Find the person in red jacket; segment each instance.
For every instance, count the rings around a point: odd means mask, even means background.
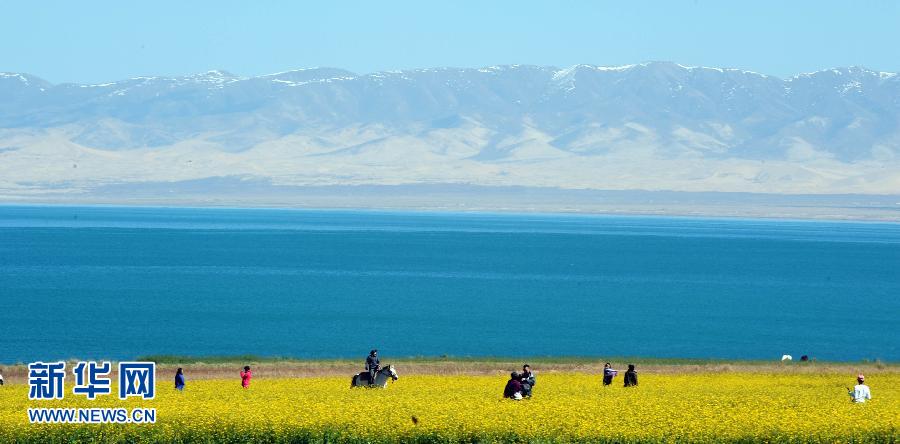
[[[510,378],[505,387],[503,394],[504,398],[515,399],[522,399],[521,390],[522,392],[521,376],[516,372],[512,372]]]
[[[252,375],[251,370],[249,366],[245,366],[243,370],[240,373],[241,379],[241,383],[243,388],[249,388],[250,382]]]

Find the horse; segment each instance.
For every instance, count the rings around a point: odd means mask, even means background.
[[[399,377],[395,369],[392,365],[387,365],[376,373],[374,386],[382,388],[386,388],[389,379],[396,381]],[[360,372],[352,377],[351,384],[351,388],[356,387],[366,387],[370,386],[369,381],[369,372]]]

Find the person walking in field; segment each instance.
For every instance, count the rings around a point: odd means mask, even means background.
[[[375,377],[377,373],[380,369],[380,361],[377,355],[378,353],[377,349],[373,349],[367,357],[365,364],[365,369],[369,375],[369,385],[373,386],[375,382]]]
[[[185,386],[185,377],[183,373],[183,368],[177,368],[174,380],[176,390],[183,391]]]
[[[637,373],[636,373],[634,364],[629,364],[627,370],[624,375],[624,387],[633,387],[638,385]]]
[[[609,386],[612,384],[613,378],[617,375],[618,371],[611,368],[611,365],[608,361],[604,366],[603,375],[603,386]]]
[[[852,402],[857,403],[863,403],[871,399],[871,392],[869,387],[865,383],[865,378],[863,374],[858,374],[857,379],[857,385],[852,389],[848,388],[848,393],[851,397]]]
[[[240,371],[241,381],[242,387],[245,389],[249,388],[250,382],[252,377],[252,373],[250,367],[251,366],[245,366],[241,372]]]
[[[0,386],[4,385],[4,379],[2,373],[2,369],[0,369]]]

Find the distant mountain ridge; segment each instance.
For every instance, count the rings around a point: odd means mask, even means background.
[[[900,193],[900,75],[857,67],[830,69],[784,79],[744,70],[686,66],[666,61],[613,67],[578,65],[566,68],[518,65],[477,68],[434,68],[359,74],[335,68],[310,68],[254,77],[239,77],[221,70],[183,77],[140,77],[96,85],[53,84],[28,74],[0,73],[0,193],[16,194],[63,188],[81,192],[102,184],[176,181],[228,176],[262,178],[278,184],[357,184],[458,183],[600,189],[651,189],[793,193]]]

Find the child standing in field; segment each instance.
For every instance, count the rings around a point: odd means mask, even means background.
[[[183,369],[182,368],[178,368],[175,375],[175,389],[181,391],[183,391],[185,384],[185,377],[183,373]]]
[[[604,364],[603,377],[603,386],[608,386],[612,384],[613,378],[617,375],[617,371],[611,368],[611,364],[608,362]]]
[[[250,382],[252,375],[251,371],[250,366],[245,366],[243,370],[240,373],[241,378],[242,382],[241,383],[243,388],[245,389],[249,388]]]

